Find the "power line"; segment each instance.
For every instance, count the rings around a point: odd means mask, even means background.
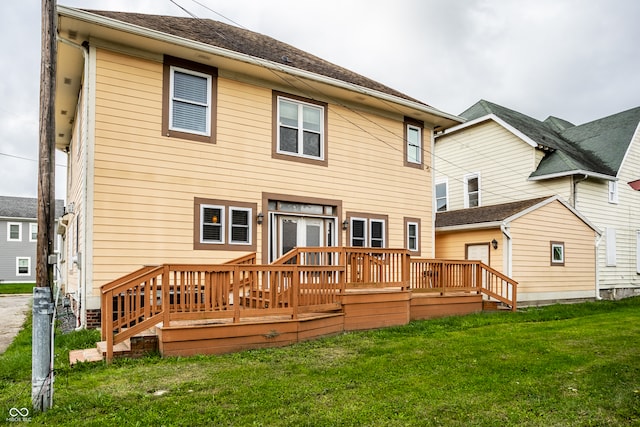
[[[39,160],[30,158],[14,155],[0,152],[0,156],[4,156],[17,159],[35,162],[39,162],[37,161]],[[61,164],[57,164],[56,162],[56,166],[59,167],[65,167],[65,169],[67,165]]]

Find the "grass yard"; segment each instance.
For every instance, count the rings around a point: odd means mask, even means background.
[[[36,284],[34,283],[0,283],[0,295],[5,294],[33,294],[33,289]]]
[[[640,425],[640,297],[623,300],[532,308],[515,313],[496,312],[415,322],[403,327],[341,335],[278,349],[255,350],[231,355],[164,359],[154,356],[137,360],[118,360],[112,364],[83,364],[72,368],[66,367],[68,350],[93,343],[98,337],[96,331],[82,331],[58,337],[54,408],[43,414],[32,414],[32,424],[116,426],[133,425],[336,426],[618,426]],[[30,324],[0,359],[0,409],[3,421],[11,407],[30,407]]]

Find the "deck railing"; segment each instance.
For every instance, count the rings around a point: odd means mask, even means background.
[[[412,290],[419,292],[430,292],[442,294],[460,292],[477,292],[485,295],[490,299],[499,301],[511,307],[514,312],[517,307],[517,282],[505,275],[479,261],[444,260],[434,259],[411,259],[410,276]]]
[[[478,292],[508,304],[515,310],[516,282],[478,261],[449,261],[425,259],[411,259],[406,250],[398,249],[339,247],[310,247],[296,249],[269,265],[257,265],[255,253],[218,265],[165,264],[160,266],[148,266],[102,286],[102,336],[107,345],[107,361],[112,358],[114,345],[161,322],[168,327],[174,321],[215,319],[226,322],[239,322],[243,319],[267,316],[284,315],[296,320],[300,313],[336,311],[341,308],[341,296],[348,288],[378,288],[393,287],[421,292],[435,292],[443,295],[452,292]]]

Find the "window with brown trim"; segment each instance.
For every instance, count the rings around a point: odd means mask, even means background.
[[[278,159],[289,160],[324,166],[328,166],[327,139],[327,122],[326,118],[327,104],[312,100],[274,91],[273,96],[273,128],[272,157]]]
[[[257,204],[214,199],[194,198],[194,250],[221,250],[256,251],[256,219]]]
[[[404,228],[405,244],[407,249],[414,255],[419,255],[421,250],[420,234],[421,220],[420,218],[412,218],[404,217]]]
[[[405,166],[423,169],[424,167],[423,153],[424,149],[424,126],[423,122],[406,117],[405,116],[404,125],[404,164]]]
[[[564,242],[550,242],[551,258],[551,266],[565,266],[565,247]]]
[[[163,93],[162,132],[164,136],[214,143],[215,139],[216,98],[217,88],[217,68],[165,55],[163,69]]]
[[[387,246],[388,238],[388,215],[383,215],[369,214],[363,213],[347,212],[347,216],[349,227],[349,246],[362,247],[383,248]]]

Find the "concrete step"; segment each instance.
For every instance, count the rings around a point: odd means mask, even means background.
[[[80,362],[98,362],[103,360],[103,356],[101,352],[99,352],[97,348],[91,348],[89,349],[73,350],[69,352],[70,365],[72,366]]]

